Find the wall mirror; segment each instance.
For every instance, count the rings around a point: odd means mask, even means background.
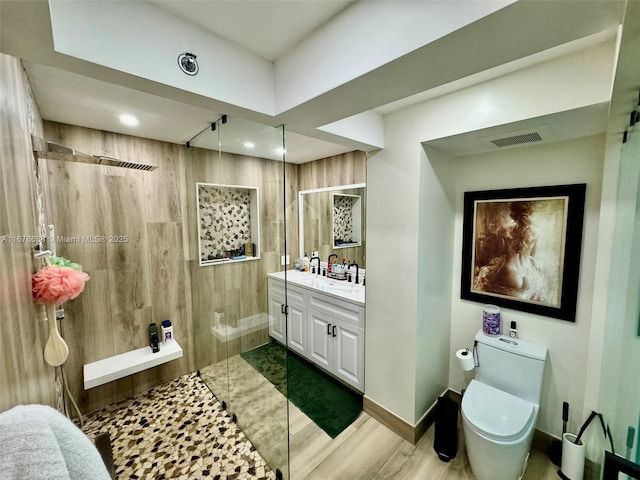
[[[349,261],[358,263],[360,268],[366,268],[365,263],[366,229],[365,221],[366,215],[366,183],[299,191],[299,256],[317,251],[322,261],[326,261],[327,257],[333,253],[337,254],[339,259],[343,257]]]

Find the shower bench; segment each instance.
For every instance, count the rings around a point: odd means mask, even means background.
[[[149,346],[120,354],[84,365],[83,372],[85,390],[119,379],[182,357],[184,352],[175,338],[172,342],[166,345],[160,343],[160,352],[153,353]]]

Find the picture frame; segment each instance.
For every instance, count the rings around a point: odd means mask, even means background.
[[[561,185],[465,192],[464,197],[462,261],[461,276],[461,299],[478,302],[574,322],[576,313],[584,215],[586,184]]]
[[[620,472],[631,478],[640,480],[640,465],[613,453],[605,449],[605,459],[603,469],[603,480],[618,480]]]

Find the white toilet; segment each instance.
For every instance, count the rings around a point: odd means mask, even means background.
[[[546,347],[529,341],[503,336],[489,337],[479,331],[475,338],[477,365],[475,379],[471,381],[463,397],[461,407],[466,448],[473,473],[478,480],[517,480],[521,478],[526,467],[538,413],[543,374],[547,351]]]

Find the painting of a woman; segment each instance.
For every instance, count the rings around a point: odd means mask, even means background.
[[[472,291],[485,294],[516,299],[556,307],[560,305],[564,245],[567,203],[565,198],[538,198],[506,201],[490,201],[478,202],[475,207],[475,235],[473,253],[473,268]]]

